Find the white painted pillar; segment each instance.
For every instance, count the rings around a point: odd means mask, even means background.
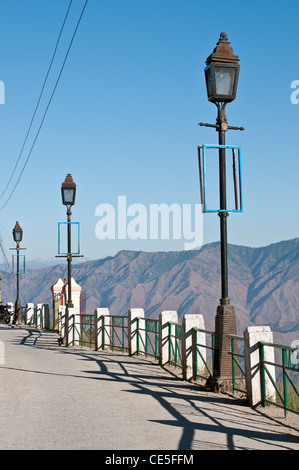
[[[58,328],[61,339],[62,338],[65,336],[65,325],[66,307],[64,306],[59,306],[58,309]]]
[[[36,327],[42,329],[43,325],[42,324],[42,309],[43,305],[42,303],[38,303],[36,306]]]
[[[137,345],[139,342],[139,352],[145,352],[145,329],[144,310],[140,308],[133,308],[129,309],[128,316],[128,345],[129,355],[133,355],[137,353],[138,349],[137,350]],[[137,326],[138,322],[140,330],[138,332]],[[139,322],[137,320],[139,317]]]
[[[11,302],[7,302],[7,304],[10,316],[10,323],[12,323],[14,314],[14,304]],[[25,317],[25,323],[26,321],[26,315]]]
[[[52,301],[53,317],[52,321],[53,325],[53,329],[55,330],[59,329],[58,322],[58,316],[59,306],[64,305],[64,287],[65,285],[62,279],[59,278],[57,281],[51,288],[53,299]]]
[[[159,364],[162,365],[166,364],[169,360],[169,348],[168,327],[168,323],[171,322],[178,323],[178,315],[176,311],[162,311],[159,316]],[[175,338],[170,338],[174,347]]]
[[[49,329],[50,327],[50,318],[49,305],[47,304],[43,304],[42,307],[42,327],[45,329]]]
[[[109,336],[111,336],[111,319],[108,308],[96,308],[94,313],[95,317],[95,350],[101,349],[105,349],[105,345],[110,344]]]
[[[28,303],[27,302],[26,307],[25,324],[28,325],[33,322],[34,316],[34,304],[32,303]]]
[[[68,309],[69,315],[68,334],[66,346],[79,346],[80,334],[80,316],[79,309],[77,308],[70,308]]]
[[[246,328],[244,335],[244,347],[245,369],[245,374],[246,386],[248,397],[248,401],[251,406],[254,406],[262,402],[261,383],[261,369],[259,347],[259,342],[264,342],[273,343],[273,334],[269,326],[251,326]],[[275,389],[266,372],[266,378],[265,382],[266,386],[266,398],[275,402],[275,396],[276,394]],[[275,362],[274,347],[265,346],[264,349],[265,360],[273,363]],[[275,381],[275,367],[267,364],[267,367],[274,381]]]
[[[207,369],[206,365],[207,359],[207,347],[206,349],[207,338],[206,333],[201,331],[197,331],[195,336],[195,330],[193,332],[194,339],[193,348],[193,367],[194,379],[196,379],[196,373],[200,376],[204,377]],[[205,329],[205,325],[202,317],[202,321],[203,322],[199,321],[198,329]],[[196,336],[196,345],[195,342],[195,338]]]
[[[194,314],[187,314],[183,316],[182,329],[182,363],[183,379],[188,380],[192,379],[195,371],[193,371],[194,365],[194,357],[195,351],[193,351],[193,347],[196,347],[193,344],[193,328],[197,328],[204,329],[204,320],[202,315]],[[197,341],[201,344],[205,344],[205,333],[197,332]],[[197,360],[198,368],[205,370],[202,366],[203,362],[198,356]],[[206,349],[203,347],[198,347],[199,348],[204,358],[206,358]]]

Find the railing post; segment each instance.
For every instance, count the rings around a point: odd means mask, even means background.
[[[187,314],[183,316],[182,329],[182,364],[183,380],[189,380],[193,378],[194,356],[194,348],[192,334],[193,328],[197,328],[204,329],[204,320],[202,315],[194,314]],[[196,333],[200,336],[200,340],[201,344],[205,344],[205,333]],[[203,348],[201,348],[203,355],[206,355],[206,350]]]
[[[42,319],[42,309],[43,305],[42,303],[38,303],[36,306],[37,315],[36,320],[36,327],[41,329],[43,328]]]
[[[80,317],[79,310],[76,308],[69,308],[69,327],[68,344],[69,346],[69,344],[73,346],[79,346],[80,338]]]
[[[108,328],[110,335],[111,318],[109,315],[109,309],[107,308],[96,308],[94,313],[95,317],[95,350],[104,349],[105,349],[106,337],[107,336],[106,329]],[[110,344],[110,339],[109,342]]]
[[[42,307],[42,327],[45,329],[49,329],[50,327],[50,318],[49,305],[47,304],[43,304]]]
[[[25,323],[26,326],[32,322],[32,318],[34,314],[34,304],[32,303],[27,303],[26,306]]]
[[[80,319],[79,310],[76,308],[69,308],[65,311],[68,313],[68,331],[66,331],[66,335],[65,344],[67,348],[70,345],[74,344],[78,345],[79,343],[79,334],[77,335],[75,334],[76,328],[75,324],[80,324]],[[74,339],[76,335],[76,339],[77,343],[75,343]]]
[[[8,309],[9,309],[10,317],[10,321],[11,323],[13,318],[14,312],[14,304],[11,302],[7,302]],[[25,325],[26,323],[26,314],[25,316]],[[26,310],[27,312],[27,307]]]
[[[245,376],[247,395],[249,404],[252,406],[262,403],[264,399],[270,399],[275,402],[275,389],[267,373],[264,374],[262,367],[259,348],[259,342],[273,343],[273,334],[269,326],[250,326],[252,327],[247,327],[244,333],[244,348],[245,370]],[[274,363],[275,362],[274,351],[274,347],[264,346],[264,360]],[[275,382],[275,367],[271,365],[267,365],[267,369]],[[263,397],[262,387],[264,384],[264,392],[265,396]]]
[[[65,327],[66,311],[66,307],[64,306],[59,306],[58,311],[58,331],[61,338],[63,338],[65,335]]]
[[[128,351],[130,356],[138,352],[145,352],[145,329],[144,310],[140,308],[133,308],[129,309],[128,316]],[[138,323],[137,318],[141,318]],[[139,331],[137,327],[139,322]]]
[[[170,322],[178,323],[178,315],[176,311],[162,311],[159,316],[159,364],[162,365],[166,364],[170,361],[169,354],[169,348],[171,344],[170,341],[175,341],[174,337],[169,339],[168,324]]]
[[[235,389],[235,377],[236,379],[235,372],[235,362],[234,358],[235,348],[234,338],[230,338],[231,345],[232,361],[232,370],[233,388],[233,392]]]
[[[287,381],[285,365],[286,367],[287,365],[286,349],[282,349],[282,356],[283,374],[283,393],[284,401],[285,417],[287,417],[288,395],[287,392]]]

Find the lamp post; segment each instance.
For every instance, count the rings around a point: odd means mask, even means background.
[[[71,281],[71,264],[72,260],[71,241],[71,208],[75,203],[76,189],[76,185],[73,180],[71,175],[67,173],[65,180],[62,184],[61,188],[62,200],[63,204],[67,207],[67,251],[68,273],[68,293],[67,308],[73,308],[72,298]]]
[[[17,295],[15,303],[15,310],[13,323],[21,324],[21,304],[19,296],[19,274],[20,276],[19,267],[19,260],[20,242],[22,241],[23,231],[18,222],[17,221],[13,230],[13,236],[15,243],[16,241],[17,259],[17,274],[16,272],[17,280]]]
[[[62,202],[67,208],[67,251],[68,277],[68,297],[66,305],[65,326],[65,343],[68,347],[68,340],[69,318],[69,309],[73,307],[72,299],[71,276],[72,248],[71,250],[71,208],[75,203],[76,189],[76,185],[73,180],[71,175],[67,174],[64,182],[62,183],[61,188]]]
[[[208,379],[207,386],[213,390],[226,389],[231,386],[232,374],[232,360],[229,354],[230,346],[229,334],[237,335],[236,318],[234,309],[230,302],[228,295],[227,238],[227,219],[228,217],[226,195],[226,161],[225,148],[219,146],[219,185],[220,209],[218,213],[220,220],[221,275],[221,296],[220,303],[217,308],[215,323],[215,349],[213,369],[213,376]],[[211,127],[215,127],[218,134],[218,142],[220,146],[225,146],[225,133],[228,129],[243,130],[243,128],[233,127],[228,126],[225,111],[226,105],[234,100],[236,96],[239,72],[239,57],[234,54],[227,37],[227,33],[221,32],[219,40],[213,52],[206,60],[205,77],[206,81],[208,100],[217,106],[218,113],[215,125],[200,123],[200,125]]]

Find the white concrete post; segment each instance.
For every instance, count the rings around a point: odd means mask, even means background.
[[[252,327],[247,327],[244,333],[244,348],[245,370],[246,387],[248,396],[248,401],[251,406],[254,406],[262,402],[261,382],[261,369],[259,347],[259,342],[264,342],[273,343],[273,334],[269,326],[250,326]],[[275,389],[267,373],[265,382],[266,386],[266,398],[275,402]],[[274,347],[265,346],[264,349],[265,360],[273,363],[275,362]],[[267,367],[274,381],[275,381],[275,367],[267,364]]]
[[[62,338],[65,336],[65,325],[66,307],[64,306],[59,306],[58,309],[58,328],[61,339]]]
[[[169,357],[169,352],[168,323],[171,322],[178,323],[178,315],[176,311],[162,311],[159,316],[159,365],[163,365],[169,362],[170,358]],[[175,339],[170,337],[170,340],[174,346]]]
[[[38,303],[36,306],[36,327],[42,329],[43,326],[42,321],[42,308],[43,304],[42,303]]]
[[[105,349],[105,344],[110,344],[109,336],[111,336],[111,318],[109,315],[109,308],[96,308],[94,313],[95,317],[95,350],[101,349]]]
[[[32,303],[28,303],[27,302],[26,307],[25,324],[27,325],[31,323],[32,323],[34,315],[34,304]]]
[[[133,308],[129,309],[128,316],[128,347],[129,355],[137,354],[138,350],[137,346],[139,342],[139,352],[145,352],[145,329],[144,310],[140,308]],[[139,323],[136,319],[140,318]],[[138,323],[140,330],[137,329]]]
[[[63,305],[64,289],[65,284],[64,284],[63,280],[59,278],[57,281],[51,288],[53,299],[52,306],[53,312],[53,316],[52,321],[54,330],[58,329],[58,314],[59,306]]]
[[[195,371],[193,371],[194,363],[194,357],[195,351],[193,351],[193,337],[192,333],[194,328],[204,329],[204,320],[202,315],[194,314],[187,314],[183,316],[182,329],[182,363],[183,379],[188,380],[192,379]],[[197,340],[199,344],[205,344],[205,333],[197,332],[198,337]],[[205,359],[206,356],[206,349],[203,347],[199,348]],[[203,361],[198,357],[198,367],[202,368]]]
[[[79,343],[80,331],[80,318],[79,309],[77,308],[69,308],[65,310],[68,311],[68,330],[66,336],[66,346],[73,345],[78,345]]]
[[[14,304],[11,302],[7,302],[7,304],[10,316],[10,323],[12,323],[14,314]],[[25,317],[25,323],[26,321],[26,315]]]
[[[195,381],[196,379],[196,375],[204,377],[207,369],[206,363],[207,361],[207,350],[206,345],[207,337],[205,331],[197,331],[193,330],[193,336],[194,340],[193,345],[193,371]],[[205,329],[204,320],[202,316],[202,322],[200,319],[198,329]],[[196,343],[194,342],[196,337]]]
[[[80,314],[78,308],[69,308],[69,329],[68,333],[67,346],[69,345],[74,346],[79,346],[80,334]]]
[[[42,307],[42,327],[46,329],[49,329],[50,327],[50,318],[49,305],[47,304],[43,304]]]

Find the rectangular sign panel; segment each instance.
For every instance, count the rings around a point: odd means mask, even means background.
[[[26,270],[25,255],[15,254],[17,255],[12,255],[12,270],[13,274],[25,274]],[[18,267],[18,260],[19,262],[19,270]]]
[[[80,254],[80,222],[58,222],[58,255],[76,255]],[[68,232],[70,226],[71,244],[71,249],[69,254],[68,250]]]
[[[205,144],[198,147],[198,156],[201,199],[201,203],[203,207],[203,212],[243,212],[242,186],[241,171],[241,150],[239,146],[225,145],[207,145]],[[220,210],[219,181],[219,149],[223,149],[226,151],[225,160],[226,164],[225,168],[226,176],[226,196],[227,208]]]

